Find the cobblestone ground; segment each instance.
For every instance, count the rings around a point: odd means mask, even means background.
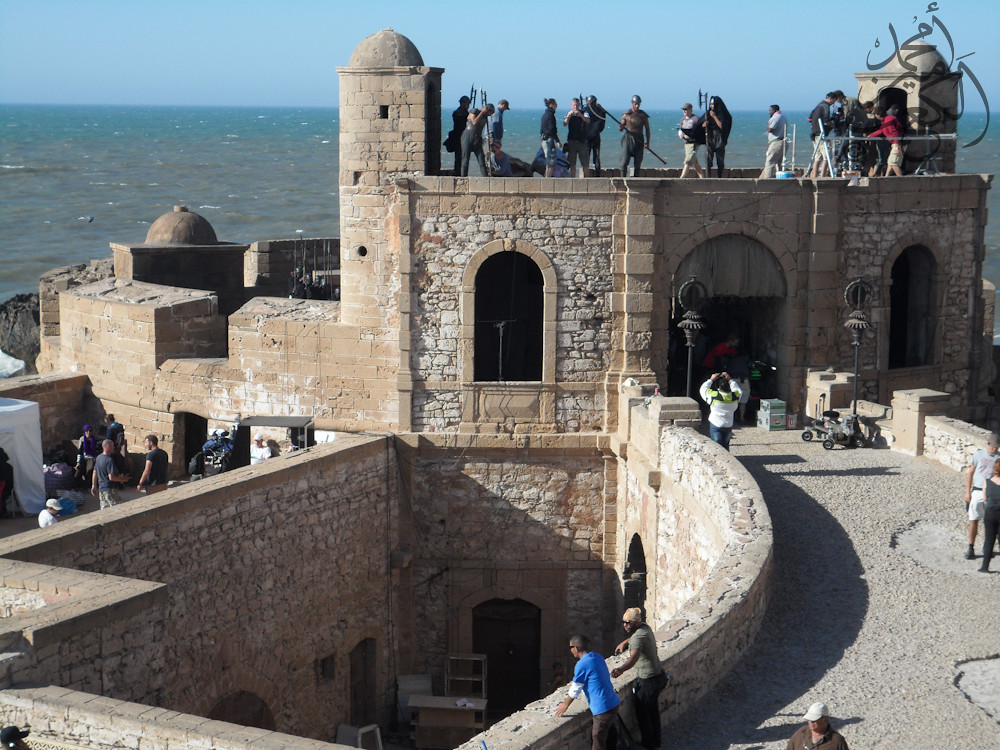
[[[737,429],[731,448],[760,484],[773,519],[776,573],[770,606],[754,647],[710,696],[665,731],[665,749],[784,748],[811,702],[825,701],[851,748],[1000,748],[1000,560],[994,559],[991,575],[977,572],[982,559],[965,560],[967,526],[962,476],[933,462],[884,450],[823,449],[820,444],[800,441],[799,431],[769,433],[753,428]]]

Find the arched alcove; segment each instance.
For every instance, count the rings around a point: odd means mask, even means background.
[[[734,334],[741,340],[737,349],[742,355],[776,365],[782,334],[782,322],[788,290],[786,273],[775,254],[761,242],[743,234],[729,233],[709,238],[696,246],[682,259],[673,275],[671,286],[675,295],[683,284],[693,277],[706,287],[707,297],[701,312],[705,328],[693,351],[696,381],[703,358],[709,349]],[[678,305],[671,320],[668,395],[683,395],[686,390],[687,352],[684,335],[677,326],[684,311]],[[767,393],[766,397],[775,397],[778,393]]]
[[[537,606],[520,598],[512,599],[493,598],[474,607],[472,613],[473,651],[487,655],[487,689],[489,714],[495,717],[505,716],[524,707],[527,703],[540,698],[541,611]]]
[[[541,271],[535,261],[520,252],[506,251],[489,256],[480,266],[475,276],[474,379],[480,382],[542,381],[543,342],[544,284]]]
[[[225,695],[214,704],[208,713],[208,719],[224,721],[244,726],[273,731],[276,729],[275,719],[270,709],[262,698],[252,692],[244,690],[236,690]]]
[[[647,571],[644,548],[639,534],[634,534],[631,540],[622,577],[624,593],[623,600],[625,609],[636,607],[640,607],[645,615],[645,606],[647,593],[646,578]]]
[[[903,250],[893,263],[890,274],[891,282],[889,297],[890,315],[888,357],[888,368],[892,369],[933,364],[937,299],[937,264],[932,252],[922,245],[912,245]]]

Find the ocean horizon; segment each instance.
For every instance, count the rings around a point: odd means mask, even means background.
[[[50,269],[111,256],[109,242],[142,243],[151,222],[177,205],[185,205],[210,221],[221,241],[246,243],[285,237],[339,237],[339,124],[337,108],[5,105],[0,108],[0,184],[6,208],[0,215],[0,302],[20,293],[37,292],[39,277]],[[966,113],[959,122],[958,172],[996,174],[1000,166],[1000,140],[992,128],[976,146],[961,148],[980,134],[987,123],[985,113]],[[733,112],[734,125],[725,157],[728,168],[761,168],[764,159],[766,107],[759,112]],[[505,152],[529,162],[537,150],[540,106],[526,110],[516,108],[505,115]],[[651,111],[652,147],[673,168],[681,165],[682,146],[676,135],[679,111]],[[987,195],[993,223],[986,228],[983,276],[1000,288],[1000,197],[994,187]],[[796,130],[796,163],[801,166],[810,159],[807,112],[784,112]],[[620,150],[618,134],[613,125],[605,132],[602,160],[609,167],[617,166]],[[450,108],[446,107],[442,119],[442,139],[450,128]],[[643,166],[663,166],[648,152]],[[442,150],[442,164],[448,168],[454,157]]]

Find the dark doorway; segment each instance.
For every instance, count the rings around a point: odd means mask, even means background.
[[[198,415],[190,413],[183,413],[181,421],[182,437],[184,449],[184,466],[186,470],[191,458],[202,450],[202,447],[207,440],[207,419]]]
[[[541,615],[539,607],[520,599],[492,599],[473,608],[473,652],[487,655],[487,695],[489,716],[494,719],[501,718],[521,709],[528,703],[541,697],[540,682],[540,666]]]
[[[367,638],[360,641],[350,653],[350,722],[352,726],[359,727],[375,723],[377,718],[376,703],[376,668],[375,639]]]
[[[265,702],[257,695],[248,691],[238,690],[224,696],[215,703],[207,715],[209,719],[228,722],[244,726],[273,731],[277,728],[272,713]]]
[[[440,174],[441,162],[441,150],[438,146],[441,141],[441,92],[436,82],[428,82],[425,91],[424,113],[425,127],[425,174],[434,175]]]
[[[932,358],[936,317],[935,290],[936,262],[929,250],[921,246],[910,246],[894,262],[891,273],[889,343],[889,369],[927,365],[932,363]]]
[[[736,349],[743,363],[759,361],[775,367],[779,342],[780,320],[783,299],[771,297],[745,297],[719,296],[710,298],[701,311],[705,327],[692,349],[692,397],[698,399],[697,392],[707,373],[703,366],[705,357],[715,345],[726,341],[729,334],[735,334],[740,338]],[[686,395],[688,352],[685,335],[678,325],[682,320],[683,310],[678,304],[670,329],[669,373],[667,395],[674,396]],[[768,368],[762,368],[760,378],[751,379],[751,395],[755,402],[761,398],[778,398],[776,371]],[[718,367],[732,370],[732,362],[716,362]]]
[[[474,377],[476,381],[491,382],[518,381],[540,381],[542,375],[543,283],[541,271],[530,258],[518,252],[502,252],[488,258],[476,273]]]
[[[641,539],[636,533],[630,543],[627,559],[623,573],[624,605],[626,609],[640,607],[645,615],[645,604],[647,592],[646,583],[646,564],[644,551]]]

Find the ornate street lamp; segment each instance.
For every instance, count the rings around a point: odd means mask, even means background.
[[[869,305],[872,297],[872,287],[859,278],[847,285],[844,296],[846,304],[853,308],[848,320],[843,325],[851,332],[854,349],[854,378],[853,401],[853,415],[857,415],[859,368],[859,354],[861,338],[866,330],[870,327],[865,310]]]
[[[693,277],[680,287],[678,294],[678,301],[685,310],[682,321],[677,325],[685,333],[688,355],[686,396],[691,398],[693,363],[693,349],[698,335],[705,327],[699,312],[707,298],[707,289]]]

